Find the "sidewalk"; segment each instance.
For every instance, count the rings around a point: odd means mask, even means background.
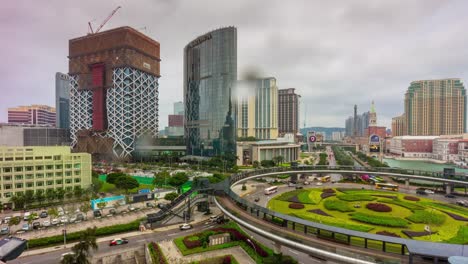
[[[190,263],[194,261],[198,261],[204,259],[228,255],[233,255],[238,263],[247,264],[255,264],[256,262],[239,246],[211,251],[183,256],[179,250],[171,240],[166,240],[159,243],[160,247],[162,251],[169,263]]]

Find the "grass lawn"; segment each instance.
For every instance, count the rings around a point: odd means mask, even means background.
[[[110,193],[125,193],[125,190],[118,189],[115,185],[110,183],[104,182],[102,182],[102,185],[100,189],[99,188],[99,192]],[[152,190],[154,187],[154,185],[150,184],[140,184],[140,186],[136,188],[132,189],[129,190],[129,193],[138,193],[139,190],[144,189],[148,189]]]
[[[457,235],[451,238],[444,242],[450,243],[463,244],[468,244],[468,226],[461,226],[456,234]]]
[[[437,233],[428,236],[417,237],[413,239],[426,241],[439,242],[450,241],[450,244],[460,240],[459,229],[466,226],[466,222],[455,220],[443,212],[445,211],[468,217],[468,210],[463,207],[435,202],[427,198],[419,197],[420,201],[404,200],[405,195],[397,192],[354,189],[347,190],[339,189],[337,197],[320,198],[321,188],[310,188],[312,189],[294,190],[275,197],[269,201],[267,207],[272,210],[307,220],[333,226],[346,228],[352,230],[375,233],[382,231],[394,233],[403,238],[408,238],[401,230],[407,230],[419,232],[424,231],[425,226],[429,225],[432,231]],[[366,208],[366,204],[376,199],[392,208],[392,212],[376,212]],[[304,205],[304,209],[290,209],[288,199],[297,196]],[[325,216],[307,211],[318,208],[331,216]],[[382,195],[396,197],[393,199],[382,197]],[[355,208],[358,203],[361,207]],[[468,241],[468,232],[466,236]]]

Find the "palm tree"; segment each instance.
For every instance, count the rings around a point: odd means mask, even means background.
[[[94,228],[87,228],[80,236],[80,242],[75,245],[72,249],[74,262],[72,262],[71,263],[87,264],[91,263],[88,259],[89,256],[90,258],[90,249],[94,250],[94,251],[98,249],[98,246],[96,242],[96,227],[92,227]],[[70,262],[65,263],[67,264],[70,263]]]

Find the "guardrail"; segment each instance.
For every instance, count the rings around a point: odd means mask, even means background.
[[[449,256],[460,255],[468,256],[468,251],[465,253],[462,245],[429,242],[385,236],[355,231],[321,224],[282,214],[257,205],[249,202],[239,196],[231,190],[232,185],[254,178],[270,176],[287,173],[303,173],[332,172],[341,171],[345,173],[379,173],[383,175],[439,181],[455,183],[467,185],[466,175],[457,175],[457,179],[449,179],[443,178],[443,173],[438,173],[415,170],[410,170],[411,174],[402,174],[402,169],[388,168],[378,168],[384,171],[379,171],[375,168],[372,169],[366,168],[343,166],[303,166],[305,167],[264,169],[235,174],[221,184],[215,186],[222,189],[233,200],[247,212],[250,208],[250,213],[256,213],[258,218],[262,212],[264,218],[269,218],[273,221],[276,218],[280,219],[285,223],[285,227],[295,230],[299,227],[303,228],[305,234],[312,233],[318,236],[322,230],[328,233],[335,241],[337,236],[344,236],[344,239],[349,243],[354,236],[364,240],[364,247],[368,249],[369,241],[378,241],[380,246],[380,250],[386,252],[389,245],[393,247],[397,246],[401,249],[390,253],[404,254],[409,254],[409,260],[411,264],[414,256],[433,257],[436,264],[439,259],[447,259]],[[425,173],[430,176],[417,175]]]

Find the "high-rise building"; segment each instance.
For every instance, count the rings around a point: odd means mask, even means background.
[[[169,127],[183,127],[183,115],[168,115],[168,123]]]
[[[42,125],[55,126],[56,118],[56,113],[55,108],[45,105],[32,105],[30,106],[21,106],[12,108],[8,108],[8,123],[13,124],[23,124]]]
[[[461,134],[465,132],[466,124],[466,91],[463,84],[460,79],[441,79],[439,80],[424,80],[412,82],[405,95],[405,117],[406,131],[405,135],[412,135],[419,136],[432,135],[436,136],[441,135],[446,135]]]
[[[87,153],[70,153],[70,147],[0,147],[0,178],[2,181],[2,187],[0,190],[0,200],[5,207],[12,208],[11,200],[10,199],[13,195],[24,194],[28,191],[32,191],[36,193],[41,192],[45,194],[47,189],[56,189],[60,188],[68,191],[72,191],[77,188],[86,189],[91,185],[91,172],[92,166],[91,159],[91,155]]]
[[[290,88],[286,89],[282,89],[278,90],[278,126],[279,134],[283,135],[286,133],[290,133],[297,134],[299,131],[299,105],[300,95],[295,93],[295,88]]]
[[[71,85],[70,96],[70,126],[72,143],[76,151],[92,153],[103,158],[114,158],[127,159],[131,157],[136,140],[142,136],[154,138],[158,133],[158,80],[160,76],[160,44],[135,29],[128,27],[121,27],[69,40],[69,73]]]
[[[392,118],[392,135],[393,137],[397,136],[401,136],[405,135],[405,115],[403,115],[396,117]]]
[[[275,78],[269,76],[269,78],[246,80],[238,81],[235,88],[237,95],[237,137],[254,137],[261,140],[268,139],[276,139],[278,136],[278,89]]]
[[[69,115],[70,115],[69,111],[70,105],[70,80],[68,75],[63,73],[57,72],[55,76],[56,88],[56,128],[64,128],[68,129],[70,126]]]
[[[185,135],[187,146],[187,155],[213,156],[227,154],[235,154],[236,149],[235,138],[235,106],[232,102],[233,87],[237,78],[237,31],[235,27],[226,27],[209,32],[191,41],[184,49],[184,75]]]
[[[183,117],[184,113],[184,106],[183,102],[175,102],[173,105],[173,110],[174,108],[173,113],[175,115],[182,115]]]
[[[349,116],[347,120],[346,118],[345,125],[345,135],[351,137],[362,137],[366,135],[366,130],[369,126],[370,120],[370,112],[365,112],[361,114],[357,114],[357,112],[356,112],[354,116]],[[356,108],[355,111],[357,111],[358,110]]]

